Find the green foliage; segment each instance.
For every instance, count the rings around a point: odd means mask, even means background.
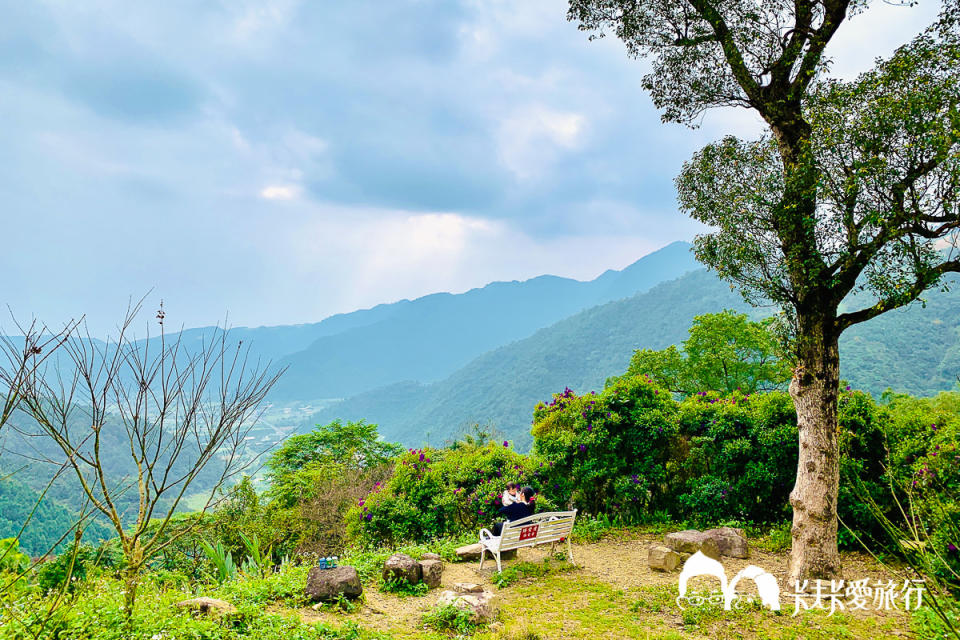
[[[0,538],[17,537],[24,552],[36,556],[60,552],[69,545],[73,537],[70,533],[78,518],[74,510],[77,501],[60,500],[64,481],[45,491],[48,479],[43,473],[44,465],[29,465],[9,475],[0,465]],[[112,536],[112,530],[99,519],[93,518],[84,523],[84,541],[95,544]],[[2,457],[6,458],[13,455],[8,453]],[[5,441],[5,446],[9,447],[10,443]]]
[[[228,601],[238,608],[237,613],[226,616],[199,616],[172,606],[178,601],[194,597],[193,593],[172,588],[158,588],[148,581],[140,586],[137,606],[128,622],[118,604],[123,601],[124,582],[106,576],[79,583],[70,607],[62,609],[43,630],[41,636],[63,640],[147,640],[151,638],[192,638],[208,640],[238,640],[246,638],[263,640],[388,640],[388,635],[364,630],[349,622],[340,627],[324,624],[307,624],[292,614],[283,615],[268,612],[268,604],[279,603],[295,607],[303,605],[302,594],[306,572],[305,568],[292,568],[263,580],[236,580],[225,584],[219,589],[207,590],[203,594]],[[24,594],[16,603],[20,620],[35,633],[45,613],[46,602],[40,593]],[[0,640],[18,640],[34,635],[25,633],[23,625],[5,619],[0,628]]]
[[[698,526],[735,520],[744,523],[779,523],[790,518],[789,494],[794,484],[797,459],[796,416],[791,399],[783,392],[723,395],[701,392],[678,402],[646,376],[621,377],[601,393],[578,396],[568,389],[535,410],[533,432],[545,491],[555,502],[573,505],[586,515],[601,516],[597,521],[582,520],[579,531],[595,537],[614,524],[684,519]],[[876,536],[882,533],[867,504],[852,489],[854,480],[878,500],[886,491],[888,469],[878,453],[892,446],[891,470],[912,469],[904,481],[930,477],[952,478],[951,455],[957,435],[954,426],[960,418],[960,394],[942,394],[937,401],[890,395],[886,404],[878,404],[866,393],[847,389],[839,394],[839,438],[843,481],[838,504],[842,521],[859,535]],[[944,530],[943,517],[930,510],[937,531]],[[856,545],[853,536],[847,534],[845,545]]]
[[[512,481],[539,487],[541,472],[528,457],[515,452],[507,442],[482,444],[462,442],[443,449],[411,449],[398,458],[393,475],[389,480],[376,484],[368,495],[359,501],[347,514],[348,530],[354,538],[364,543],[387,543],[391,545],[404,541],[423,541],[489,525],[496,519],[502,493],[507,483]]]
[[[422,616],[422,622],[426,626],[442,632],[453,632],[460,636],[471,635],[486,625],[475,622],[470,612],[450,604],[437,607]]]
[[[338,472],[343,469],[359,469],[372,468],[382,465],[401,452],[402,448],[398,445],[380,441],[376,424],[369,424],[362,420],[357,422],[336,420],[326,425],[319,426],[309,433],[291,436],[267,460],[268,476],[271,483],[271,496],[276,500],[284,501],[289,505],[310,495],[315,478]]]
[[[78,546],[71,545],[52,560],[39,565],[36,572],[37,584],[43,593],[52,590],[61,590],[66,586],[69,591],[74,591],[78,585],[105,572],[112,573],[123,566],[123,555],[108,545],[97,547],[84,544]]]
[[[273,568],[273,560],[270,545],[263,547],[258,536],[255,533],[248,536],[242,533],[240,534],[246,548],[247,556],[242,566],[242,571],[248,575],[255,575],[261,578],[265,577]]]
[[[9,572],[18,573],[27,569],[30,565],[30,559],[28,555],[20,551],[19,540],[15,538],[9,538],[5,539],[0,539],[0,572]]]
[[[635,521],[648,509],[656,507],[666,499],[667,466],[678,450],[675,414],[678,407],[668,393],[644,376],[620,378],[600,394],[578,396],[569,389],[555,396],[549,405],[541,404],[535,408],[532,432],[535,439],[534,453],[546,464],[543,468],[549,495],[559,504],[572,504],[587,516],[608,512],[625,521]]]
[[[391,593],[403,597],[421,597],[426,595],[429,591],[429,586],[423,582],[412,584],[406,580],[401,578],[387,580],[380,585],[380,590],[386,593]]]
[[[202,546],[204,553],[216,569],[217,573],[215,574],[217,581],[221,584],[235,578],[238,570],[234,562],[232,553],[224,548],[221,542],[218,541],[215,547],[208,542],[203,541]]]
[[[746,315],[730,310],[696,316],[680,351],[673,345],[664,350],[638,349],[633,356],[625,376],[648,375],[660,386],[673,392],[685,395],[710,391],[729,393],[736,391],[751,393],[781,388],[790,376],[789,360],[778,356],[778,344],[771,318],[761,322],[751,322]]]
[[[352,566],[356,568],[364,584],[373,583],[379,584],[382,579],[382,571],[383,565],[387,558],[395,553],[403,553],[417,559],[426,553],[437,553],[447,562],[457,561],[456,550],[459,546],[476,542],[477,536],[476,530],[465,530],[456,535],[432,540],[422,543],[387,547],[371,545],[348,548],[340,558],[340,564]]]

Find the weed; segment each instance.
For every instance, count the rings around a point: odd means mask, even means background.
[[[400,578],[396,578],[387,581],[381,584],[380,589],[382,592],[389,593],[403,597],[421,597],[426,595],[429,590],[429,586],[424,582],[411,583],[404,579]]]
[[[437,607],[423,616],[422,620],[425,626],[429,627],[442,632],[454,632],[460,635],[471,635],[485,625],[475,620],[471,612],[461,609],[451,604],[445,604]]]

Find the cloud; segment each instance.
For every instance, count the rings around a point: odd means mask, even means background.
[[[197,5],[92,0],[82,3],[10,3],[4,16],[7,37],[0,38],[0,155],[5,234],[16,240],[0,256],[7,283],[0,303],[53,320],[88,311],[92,327],[109,327],[129,297],[153,288],[182,310],[185,324],[213,323],[228,309],[237,323],[311,321],[358,305],[546,273],[589,278],[676,239],[689,238],[702,227],[677,213],[672,179],[695,149],[727,132],[751,137],[762,127],[748,111],[712,111],[698,131],[663,124],[639,82],[648,63],[630,59],[615,37],[590,43],[555,0],[411,0],[320,3],[291,0],[245,0]],[[831,51],[837,72],[850,78],[920,30],[937,11],[936,3],[905,9],[877,3],[843,27]]]
[[[502,121],[498,133],[499,153],[504,164],[519,180],[526,180],[543,174],[551,168],[557,156],[567,151],[576,149],[582,141],[586,117],[579,113],[558,111],[541,105],[536,105],[518,110]]]
[[[272,185],[263,188],[260,192],[261,197],[268,200],[291,200],[297,197],[299,193],[299,189],[295,186],[283,185]]]

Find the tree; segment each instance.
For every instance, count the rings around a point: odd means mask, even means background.
[[[779,358],[777,338],[771,329],[771,321],[753,322],[745,315],[728,310],[721,313],[697,315],[680,350],[673,345],[664,350],[639,349],[633,354],[626,376],[646,374],[659,384],[673,392],[685,395],[708,391],[717,391],[725,394],[738,390],[750,393],[780,388],[790,379],[790,368],[787,360]]]
[[[187,349],[180,333],[170,335],[164,332],[164,311],[159,311],[160,336],[140,341],[131,338],[131,327],[141,307],[130,307],[115,342],[100,343],[87,335],[64,342],[55,368],[32,367],[22,383],[22,406],[37,427],[36,433],[52,442],[63,458],[47,460],[67,466],[86,499],[109,521],[119,540],[125,563],[125,616],[131,617],[142,570],[156,554],[193,530],[186,526],[167,536],[172,517],[203,473],[207,496],[200,511],[207,511],[222,488],[255,460],[243,445],[259,414],[259,405],[282,371],[269,375],[265,367],[249,366],[242,344],[229,345],[227,331],[211,342]],[[120,441],[127,456],[125,467],[115,469],[120,452],[107,450]],[[29,433],[28,425],[19,425],[21,431]],[[130,492],[136,500],[125,501]]]
[[[379,437],[377,424],[367,423],[364,419],[357,422],[336,420],[324,426],[319,425],[311,432],[287,438],[281,447],[274,452],[266,462],[272,479],[286,473],[299,471],[312,465],[331,464],[344,468],[361,469],[379,466],[404,451],[400,445],[383,441]]]
[[[701,150],[684,168],[677,182],[682,210],[718,230],[696,238],[697,258],[739,287],[748,301],[780,304],[793,326],[795,365],[789,389],[797,410],[800,449],[796,484],[790,496],[794,512],[789,580],[830,579],[840,573],[837,545],[839,336],[847,327],[913,301],[946,273],[960,270],[956,251],[960,214],[957,209],[958,163],[958,8],[956,0],[948,0],[939,21],[888,60],[852,83],[826,79],[825,48],[845,20],[868,5],[864,0],[798,0],[759,3],[755,0],[571,0],[568,17],[579,22],[581,29],[601,33],[611,27],[633,56],[653,55],[653,70],[643,80],[665,120],[694,126],[705,109],[736,105],[754,109],[769,127],[769,135],[752,143],[729,138]]]

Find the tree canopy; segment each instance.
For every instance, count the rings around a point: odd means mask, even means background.
[[[790,376],[790,362],[778,356],[778,342],[771,325],[773,321],[753,322],[744,314],[726,310],[721,313],[697,315],[681,348],[671,346],[663,350],[638,349],[632,357],[626,376],[645,374],[670,391],[684,395],[713,391],[725,393],[741,390],[746,394],[782,388]]]

